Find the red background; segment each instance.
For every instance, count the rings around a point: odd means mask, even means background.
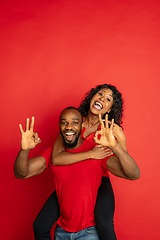
[[[53,187],[51,171],[47,171],[36,177],[24,180],[15,179],[13,173],[13,164],[20,147],[20,133],[18,127],[19,122],[24,125],[27,117],[35,116],[35,129],[40,135],[42,143],[32,151],[30,156],[37,156],[44,148],[53,144],[58,132],[58,117],[61,110],[65,107],[71,105],[78,106],[85,92],[99,84],[110,83],[116,86],[122,93],[125,101],[124,126],[129,153],[135,158],[141,170],[141,179],[132,182],[111,176],[116,199],[115,222],[115,229],[119,240],[160,240],[159,221],[160,212],[159,173],[160,164],[159,159],[159,123],[160,57],[160,0],[83,0],[79,1],[69,0],[51,0],[1,1],[0,10],[0,25],[1,29],[0,50],[1,63],[0,68],[1,77],[0,84],[0,127],[1,185],[1,209],[0,213],[1,223],[1,239],[8,240],[12,239],[21,240],[33,239],[32,223],[45,201],[52,191]]]

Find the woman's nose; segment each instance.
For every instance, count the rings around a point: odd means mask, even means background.
[[[104,96],[102,96],[101,95],[100,100],[104,102]]]

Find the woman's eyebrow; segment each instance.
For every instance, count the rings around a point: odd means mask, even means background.
[[[102,89],[101,92],[102,90],[105,94],[106,91]],[[110,94],[107,95],[111,96],[112,98],[114,97]]]
[[[113,99],[113,95],[109,94],[107,95],[111,96]],[[105,94],[105,90],[101,90],[104,92]]]

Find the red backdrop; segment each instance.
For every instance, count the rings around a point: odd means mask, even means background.
[[[1,105],[0,114],[1,138],[0,136],[1,176],[1,239],[7,240],[11,239],[22,240],[34,239],[32,227],[32,223],[47,198],[51,194],[53,187],[52,176],[49,170],[38,176],[24,180],[14,179],[13,170],[14,161],[20,147],[20,133],[18,127],[19,122],[24,125],[27,117],[35,116],[35,129],[40,135],[42,143],[33,150],[30,156],[37,156],[44,148],[53,144],[58,132],[58,117],[61,110],[65,107],[71,105],[78,106],[85,92],[99,84],[110,83],[116,86],[122,93],[125,101],[124,126],[129,153],[135,158],[141,170],[141,179],[132,182],[111,176],[116,201],[115,220],[115,229],[119,240],[156,240],[160,239],[159,225],[158,224],[160,211],[159,176],[159,146],[158,142],[159,130],[159,95],[160,85],[159,81],[160,73],[160,2],[155,0],[83,0],[79,1],[69,0],[31,0],[25,1],[7,0],[0,3],[0,17],[1,37],[0,41],[1,59],[0,70],[1,74],[0,87],[0,101]]]

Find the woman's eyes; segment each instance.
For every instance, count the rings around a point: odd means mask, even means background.
[[[111,99],[107,97],[106,100],[110,102],[111,102]],[[101,92],[97,93],[101,96],[103,96],[103,94]]]

